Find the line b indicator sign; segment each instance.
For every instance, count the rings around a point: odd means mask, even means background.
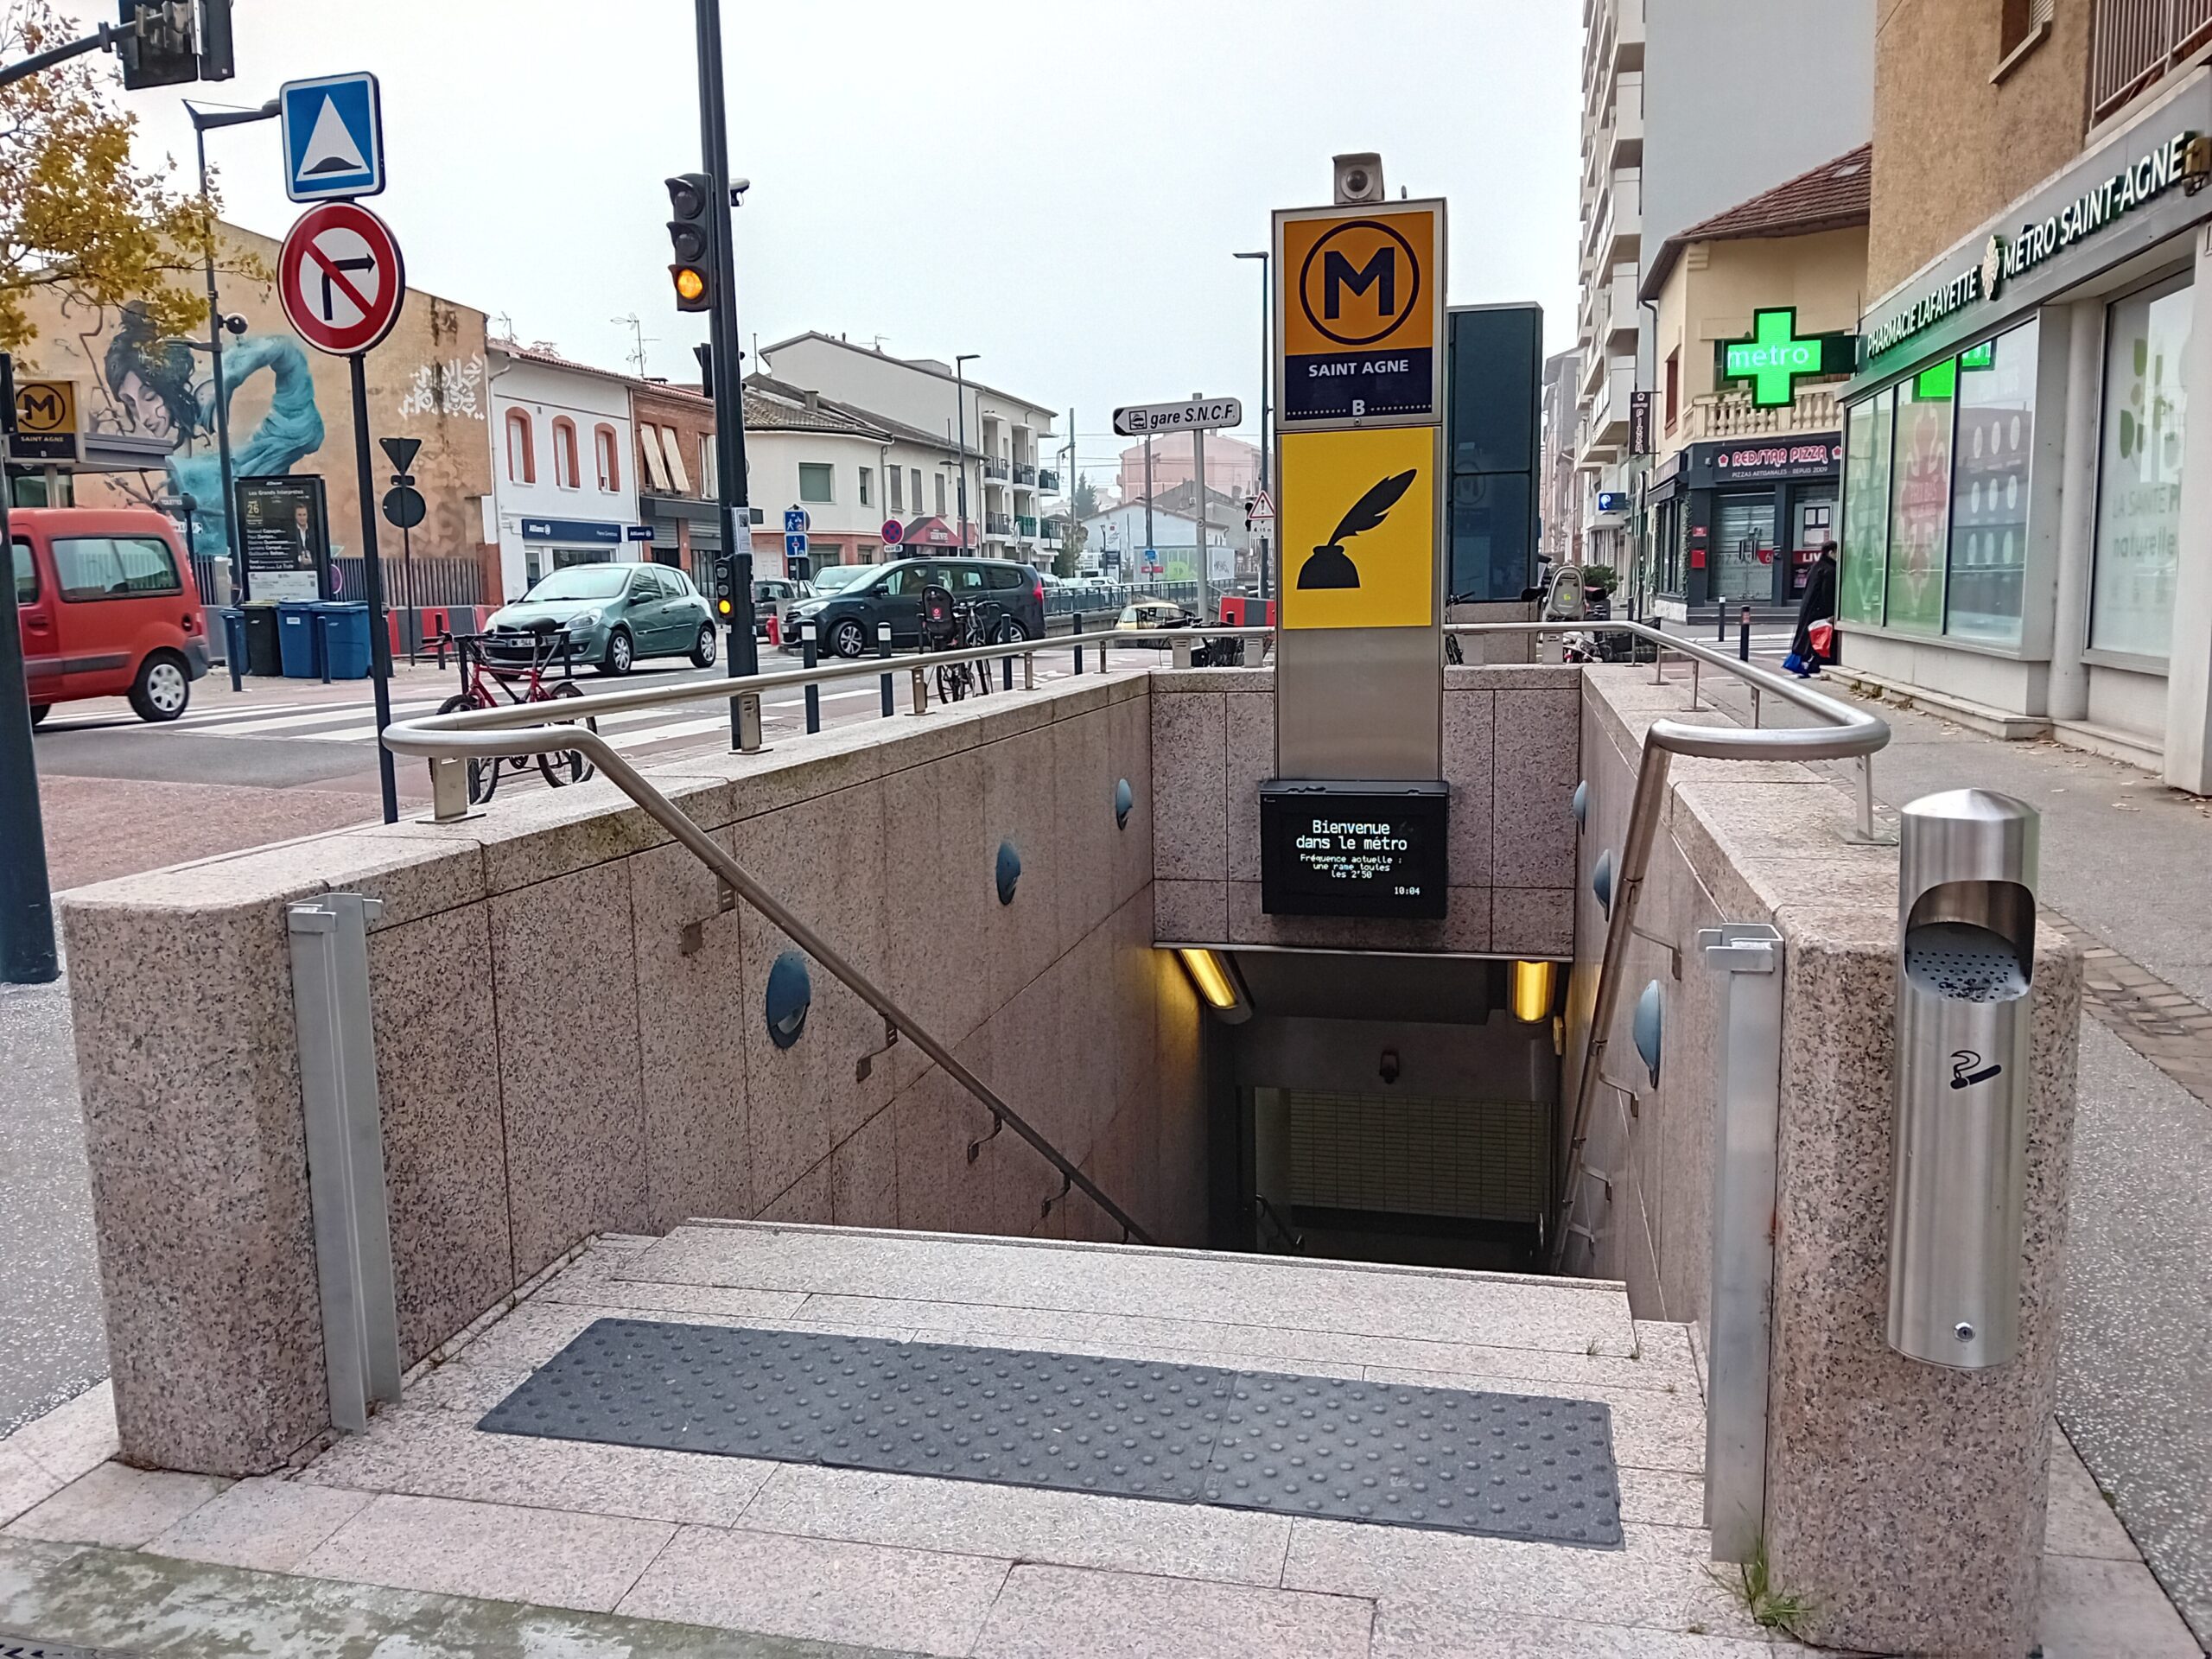
[[[351,202],[328,202],[309,209],[293,226],[280,251],[276,283],[287,320],[305,341],[327,354],[349,356],[365,353],[385,339],[396,322],[405,296],[404,264],[395,236],[375,214]]]
[[[1287,212],[1276,215],[1278,313],[1281,319],[1279,410],[1283,426],[1429,424],[1440,417],[1444,204],[1432,200]]]

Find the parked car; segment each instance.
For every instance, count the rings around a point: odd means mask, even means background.
[[[865,563],[828,566],[817,569],[811,578],[812,595],[821,595],[836,593],[873,575],[880,567]]]
[[[791,604],[813,595],[816,590],[810,582],[786,577],[764,577],[753,579],[753,586],[755,635],[765,639],[769,634],[769,617],[781,615]]]
[[[486,660],[495,666],[526,664],[539,653],[538,637],[556,626],[567,628],[575,662],[591,664],[606,674],[624,675],[636,661],[652,656],[687,655],[697,667],[710,666],[715,659],[718,637],[711,609],[683,571],[656,563],[568,565],[544,576],[520,600],[495,612],[486,623]]]
[[[867,569],[871,573],[839,591],[799,601],[785,612],[780,630],[785,651],[800,650],[799,623],[813,620],[823,652],[855,658],[874,648],[879,623],[890,623],[893,645],[918,645],[920,636],[920,603],[924,588],[934,586],[950,591],[957,604],[984,600],[1001,607],[1005,637],[1015,640],[1041,639],[1045,632],[1044,582],[1034,567],[1006,561],[964,556],[898,560]]]
[[[192,682],[207,674],[210,658],[200,597],[182,541],[171,518],[148,508],[31,508],[10,511],[20,636],[34,725],[58,702],[122,694],[144,721],[175,721],[187,710]]]
[[[1196,615],[1175,601],[1154,599],[1140,599],[1124,606],[1116,624],[1117,631],[1149,630],[1192,627],[1198,621]]]

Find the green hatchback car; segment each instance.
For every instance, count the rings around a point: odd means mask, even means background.
[[[524,666],[542,658],[537,648],[545,632],[565,627],[575,662],[592,664],[605,674],[625,675],[639,658],[683,654],[697,667],[710,667],[717,657],[717,631],[711,608],[683,570],[658,563],[608,563],[573,564],[547,574],[519,601],[497,610],[488,620],[483,642],[485,658],[493,666]]]

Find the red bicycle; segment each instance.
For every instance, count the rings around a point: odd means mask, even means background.
[[[438,643],[453,645],[458,653],[462,690],[439,707],[440,715],[516,704],[563,701],[584,695],[573,680],[570,642],[565,628],[541,630],[502,630],[492,634],[442,634]],[[581,750],[467,760],[468,797],[473,805],[490,800],[503,772],[521,772],[534,762],[549,787],[583,782],[593,776],[596,768]],[[596,721],[587,717],[582,723],[595,732]],[[486,652],[487,640],[497,656]],[[558,678],[549,671],[558,667]]]

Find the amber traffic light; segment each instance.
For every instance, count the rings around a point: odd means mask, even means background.
[[[665,179],[674,217],[667,223],[674,259],[669,266],[679,312],[711,312],[715,304],[711,271],[714,207],[711,180],[704,174],[692,173]]]

